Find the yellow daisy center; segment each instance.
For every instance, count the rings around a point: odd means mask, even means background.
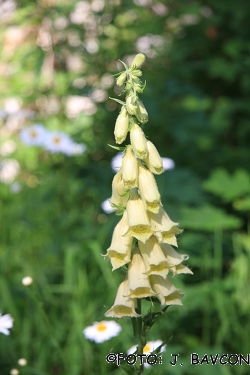
[[[105,324],[101,323],[100,323],[96,325],[96,329],[101,332],[106,330],[107,328],[107,326]]]
[[[151,346],[148,344],[146,344],[143,349],[143,353],[147,353],[151,351]]]
[[[37,132],[33,130],[30,132],[31,139],[32,138],[36,138],[37,136]]]
[[[59,137],[55,137],[53,140],[53,143],[58,144],[60,143],[61,139]]]

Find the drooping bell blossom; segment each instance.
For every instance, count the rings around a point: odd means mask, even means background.
[[[129,118],[126,110],[124,106],[117,118],[115,125],[114,133],[115,137],[116,143],[119,144],[123,143],[127,136],[129,124]]]
[[[127,213],[125,210],[122,219],[119,221],[114,230],[110,247],[107,249],[107,253],[105,256],[109,257],[113,268],[112,269],[113,271],[118,268],[130,262],[131,258],[131,250],[133,238],[129,235],[125,236],[124,235],[128,230],[128,224]]]
[[[147,155],[148,152],[147,149],[146,139],[143,131],[139,125],[135,124],[131,127],[130,134],[130,139],[133,150],[136,156],[140,159],[145,159]]]
[[[150,275],[150,282],[153,290],[157,293],[157,297],[161,303],[162,306],[171,305],[182,305],[180,298],[182,298],[183,294],[180,290],[175,287],[169,279],[167,276],[164,280],[164,278],[160,276],[156,275],[152,275],[151,277]]]
[[[140,316],[140,315],[136,313],[135,309],[136,303],[136,299],[128,297],[129,293],[128,283],[128,279],[126,278],[120,285],[117,292],[114,304],[105,314],[106,317],[119,318],[126,317],[124,316],[136,317]]]
[[[164,254],[155,236],[151,236],[145,243],[143,243],[139,241],[138,244],[146,269],[146,274],[149,275],[159,275],[163,277],[163,278],[166,277],[169,271],[170,267]]]
[[[126,80],[127,76],[126,72],[122,72],[119,76],[116,81],[116,83],[118,86],[122,86]]]
[[[132,298],[143,298],[153,296],[155,295],[155,293],[152,289],[150,284],[148,275],[146,275],[146,270],[144,262],[138,248],[137,248],[133,250],[133,256],[128,268],[128,272],[129,292],[130,290],[129,296]]]
[[[132,94],[133,95],[129,95],[126,99],[126,108],[129,114],[132,115],[136,115],[137,106],[136,103],[136,97]]]
[[[164,243],[160,245],[163,252],[165,256],[170,267],[176,266],[183,262],[183,261],[188,260],[189,256],[186,254],[179,254],[171,245]]]
[[[174,245],[177,247],[177,243],[175,235],[181,233],[182,231],[176,226],[179,224],[172,221],[164,210],[162,206],[160,206],[159,209],[158,213],[155,213],[149,212],[148,215],[150,222],[151,227],[155,235],[158,239],[161,244],[162,242]]]
[[[115,208],[120,207],[126,207],[127,202],[129,198],[129,194],[125,194],[128,193],[128,189],[126,188],[125,187],[123,182],[121,170],[119,170],[117,174],[114,177],[112,183],[112,195],[110,199],[110,205]]]
[[[133,60],[131,64],[131,68],[137,69],[141,67],[145,60],[145,55],[141,53],[140,53],[136,55]]]
[[[177,274],[193,274],[193,272],[186,266],[182,264],[179,264],[179,265],[171,267],[170,270],[172,273],[174,277]]]
[[[164,171],[162,158],[160,156],[157,149],[153,143],[148,140],[147,141],[147,148],[148,152],[145,162],[150,171],[154,174],[160,174]]]
[[[137,186],[138,170],[138,162],[135,156],[134,155],[131,145],[129,145],[126,149],[126,151],[122,161],[122,167],[121,171],[122,175],[122,179],[125,187],[130,189],[135,187]]]
[[[159,209],[161,206],[160,196],[156,182],[154,177],[152,173],[140,162],[139,161],[138,178],[138,185],[141,196],[145,204],[147,210],[152,212],[154,213],[158,213]]]
[[[151,229],[149,220],[145,211],[144,205],[141,198],[139,196],[136,188],[130,190],[130,198],[126,205],[126,209],[128,216],[129,231],[126,234],[134,237],[143,242],[145,242],[153,233]]]
[[[139,122],[143,124],[147,122],[148,122],[148,114],[146,109],[144,105],[140,99],[138,99],[137,102],[136,116]]]

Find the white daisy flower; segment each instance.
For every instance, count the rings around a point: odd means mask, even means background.
[[[86,149],[86,145],[84,144],[78,144],[74,142],[71,140],[72,141],[68,143],[67,148],[65,144],[65,148],[62,152],[68,156],[82,155],[85,151]]]
[[[33,282],[33,278],[31,276],[27,276],[22,279],[22,283],[24,286],[28,286],[32,284]]]
[[[121,326],[114,321],[102,321],[100,322],[96,322],[91,326],[86,327],[83,331],[84,336],[88,339],[93,341],[97,343],[101,343],[109,339],[118,335],[121,330]]]
[[[0,332],[6,335],[8,335],[10,334],[9,329],[13,327],[13,323],[14,319],[8,314],[2,315],[0,311]]]
[[[46,137],[48,133],[45,128],[42,124],[35,124],[27,128],[22,129],[20,132],[20,138],[23,143],[27,145],[34,145],[39,146],[43,145],[46,139]]]
[[[164,171],[166,170],[173,169],[175,166],[175,162],[171,159],[166,157],[162,157],[163,167]]]
[[[59,152],[68,154],[70,149],[71,149],[73,143],[70,137],[66,134],[62,132],[58,131],[56,131],[48,133],[44,143],[45,148],[50,152],[53,153]]]
[[[113,157],[111,161],[111,165],[112,169],[114,172],[118,172],[118,171],[122,164],[122,158],[124,154],[125,153],[119,152],[116,154],[117,155]]]
[[[160,340],[154,340],[156,341],[151,341],[147,342],[143,349],[143,354],[147,355],[147,356],[160,346],[163,342]],[[137,345],[135,345],[131,347],[127,352],[128,355],[131,354],[135,353],[137,348]],[[161,352],[165,351],[166,349],[166,345],[165,345],[161,348]],[[151,367],[150,366],[150,364],[146,363],[143,365],[147,368]]]
[[[101,203],[102,210],[107,214],[114,213],[112,212],[116,211],[116,208],[112,207],[110,204],[110,199],[112,198],[107,198],[106,200]]]

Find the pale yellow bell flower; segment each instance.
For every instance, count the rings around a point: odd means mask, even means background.
[[[172,273],[174,277],[176,274],[193,274],[193,272],[186,266],[182,264],[180,264],[176,266],[170,268],[171,273],[172,271]]]
[[[146,209],[154,213],[158,213],[159,209],[161,206],[160,196],[156,182],[154,177],[152,173],[140,162],[139,164],[138,175],[138,187],[142,198],[145,204]]]
[[[122,86],[126,80],[127,79],[127,75],[125,71],[121,73],[116,80],[116,84],[119,86]]]
[[[122,170],[121,168],[122,177],[124,184],[125,187],[130,189],[135,187],[137,186],[138,170],[138,162],[133,152],[131,145],[130,145],[126,148],[126,152],[122,160]]]
[[[118,116],[116,120],[114,132],[115,138],[117,144],[120,144],[126,139],[128,131],[129,123],[129,118],[126,110],[123,106],[123,108]]]
[[[143,243],[139,241],[138,244],[143,260],[145,264],[146,270],[147,275],[159,275],[164,278],[166,277],[169,271],[170,267],[164,254],[155,236],[151,236],[145,243]]]
[[[148,120],[148,114],[146,109],[144,105],[140,99],[138,99],[137,102],[136,116],[139,122],[143,123],[143,124],[147,122]]]
[[[172,283],[167,276],[166,279],[165,279],[160,276],[156,275],[152,275],[154,276],[150,276],[150,282],[153,290],[157,293],[157,297],[161,303],[162,306],[171,305],[182,305],[182,303],[180,299],[183,295],[183,293],[172,284]]]
[[[107,254],[103,256],[109,257],[112,265],[112,271],[130,262],[131,258],[131,251],[133,238],[130,236],[123,236],[128,230],[128,222],[127,213],[125,210],[122,219],[119,221],[114,230],[110,247],[107,250]]]
[[[169,244],[163,243],[162,245],[161,243],[161,248],[167,260],[170,267],[176,266],[183,262],[183,261],[188,260],[189,256],[186,254],[180,254],[171,246]]]
[[[145,242],[153,233],[151,229],[149,220],[144,207],[142,200],[139,196],[136,188],[130,190],[130,198],[127,204],[126,208],[128,216],[129,229],[126,234],[134,237],[143,242]]]
[[[155,235],[160,243],[166,243],[171,244],[177,247],[177,243],[175,235],[181,233],[182,231],[176,226],[179,224],[172,221],[164,210],[162,206],[159,207],[159,212],[155,214],[156,213],[149,212],[148,215],[150,222],[151,227]]]
[[[154,296],[155,294],[152,289],[150,284],[148,275],[146,275],[146,271],[144,262],[141,255],[140,256],[139,249],[137,248],[133,250],[133,255],[131,263],[130,262],[128,270],[129,292],[130,290],[129,296],[132,298],[143,298],[151,296]]]
[[[135,124],[134,124],[131,129],[130,132],[130,139],[133,150],[136,156],[140,159],[145,159],[147,155],[147,150],[146,139],[143,131],[139,125]]]
[[[140,316],[140,315],[136,313],[135,309],[136,303],[136,299],[135,299],[128,297],[129,292],[128,283],[128,279],[126,278],[120,285],[117,292],[114,304],[105,314],[106,317],[119,318],[126,317],[124,316],[136,317]]]
[[[147,140],[147,146],[148,154],[145,160],[145,162],[150,171],[155,174],[160,174],[164,171],[162,158],[160,156],[157,149],[153,143],[151,141]]]
[[[145,55],[141,53],[140,53],[136,55],[131,64],[131,68],[132,68],[136,69],[141,67],[145,60]]]
[[[112,183],[112,195],[110,199],[110,205],[115,208],[117,208],[117,206],[122,207],[126,207],[127,202],[129,198],[129,193],[127,194],[125,193],[129,191],[128,190],[127,187],[126,189],[123,182],[121,170],[119,170],[117,174],[114,177]]]
[[[126,99],[126,108],[129,114],[134,115],[136,115],[137,106],[136,103],[136,99],[133,95],[129,95]]]

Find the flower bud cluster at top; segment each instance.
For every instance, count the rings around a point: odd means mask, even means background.
[[[126,70],[119,75],[116,82],[120,86],[125,85],[126,98],[125,102],[114,99],[123,105],[116,121],[114,133],[117,145],[123,143],[130,132],[130,144],[125,147],[121,168],[114,177],[112,184],[112,195],[110,201],[111,206],[116,208],[122,217],[114,229],[111,244],[105,256],[109,258],[114,270],[128,264],[126,279],[119,286],[114,304],[104,315],[108,317],[120,318],[126,316],[134,317],[139,316],[135,309],[137,298],[156,297],[163,307],[169,305],[181,305],[182,292],[174,286],[168,276],[170,271],[173,275],[184,273],[193,273],[190,269],[181,263],[189,257],[184,254],[179,254],[172,246],[177,246],[176,235],[181,232],[177,224],[171,220],[163,208],[159,191],[154,176],[163,172],[162,159],[153,143],[147,140],[140,125],[148,122],[148,114],[142,102],[138,97],[138,93],[142,93],[145,87],[138,77],[142,75],[140,68],[146,58],[143,54],[137,54],[129,68],[123,63]]]

